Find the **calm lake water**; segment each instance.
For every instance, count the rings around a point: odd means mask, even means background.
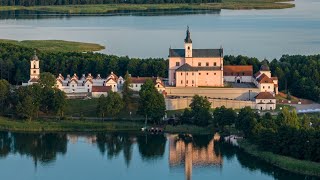
[[[217,136],[209,135],[183,135],[173,134],[159,135],[124,133],[69,134],[43,134],[28,134],[4,132],[0,132],[0,179],[21,180],[44,180],[68,180],[75,179],[79,180],[96,179],[115,179],[119,180],[138,179],[144,179],[161,180],[165,179],[176,180],[183,179],[206,180],[219,179],[232,180],[236,179],[247,180],[263,180],[272,179],[287,180],[310,179],[314,180],[317,178],[290,173],[267,164],[249,156],[230,144],[216,141]]]
[[[37,14],[33,12],[21,12],[17,14],[9,13],[5,12],[0,14],[0,38],[23,40],[30,39],[57,39],[98,43],[108,47],[103,52],[109,54],[124,55],[128,55],[132,57],[167,57],[169,47],[175,48],[179,48],[183,47],[183,40],[185,35],[186,25],[190,26],[192,39],[195,48],[218,48],[222,45],[225,50],[225,54],[254,56],[260,58],[278,58],[285,54],[320,54],[320,0],[295,0],[296,7],[291,9],[273,10],[232,10],[210,11],[200,11],[160,12],[157,14],[153,12],[143,13],[139,12],[135,13],[130,13],[116,12],[110,15],[102,16],[82,16],[46,15]]]

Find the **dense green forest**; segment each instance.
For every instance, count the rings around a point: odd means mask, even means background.
[[[141,59],[137,58],[121,57],[96,53],[54,52],[39,52],[38,55],[41,61],[40,66],[42,72],[49,72],[55,75],[61,73],[65,76],[69,74],[77,73],[79,75],[89,73],[94,75],[101,74],[104,78],[112,71],[118,75],[124,76],[127,70],[133,76],[154,76],[167,77],[168,71],[168,61],[162,58],[155,58]],[[275,59],[270,62],[266,60],[262,61],[256,58],[251,58],[244,56],[224,56],[225,65],[253,65],[254,72],[257,72],[263,63],[269,64],[272,73],[279,78],[279,91],[289,92],[297,97],[309,99],[320,102],[320,55],[312,55],[308,56],[296,55],[291,56],[285,55],[278,60]],[[8,80],[12,84],[20,84],[29,80],[29,73],[30,59],[33,55],[35,49],[26,48],[10,44],[0,43],[0,78]]]
[[[1,6],[38,6],[59,5],[74,5],[95,4],[121,4],[119,3],[128,4],[150,4],[171,3],[208,3],[221,2],[221,0],[127,0],[77,0],[1,0],[0,3]]]
[[[190,106],[184,110],[183,114],[180,115],[180,124],[190,124],[200,126],[209,126],[217,128],[220,132],[227,133],[234,124],[235,128],[241,132],[243,136],[251,142],[257,145],[262,151],[269,151],[277,154],[310,161],[320,162],[320,151],[318,150],[320,142],[320,122],[318,118],[309,117],[305,115],[301,117],[298,116],[295,110],[291,112],[285,107],[275,118],[269,112],[262,116],[249,107],[242,108],[237,114],[232,108],[226,108],[223,106],[219,108],[215,108],[212,117],[211,112],[210,103],[206,97],[195,95],[192,100]]]
[[[41,52],[37,54],[40,59],[40,66],[41,72],[49,72],[57,76],[60,73],[64,75],[76,73],[79,75],[90,73],[94,76],[100,73],[103,78],[113,72],[118,75],[124,76],[128,70],[132,76],[156,76],[167,77],[167,62],[162,59],[155,59],[151,58],[147,59],[143,59],[124,57],[119,57],[112,55],[108,55],[96,53],[56,52]],[[30,58],[34,55],[34,50],[10,44],[0,44],[0,78],[8,80],[12,84],[20,84],[29,80],[30,68]]]

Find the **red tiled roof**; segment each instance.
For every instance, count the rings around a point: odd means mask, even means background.
[[[154,83],[156,80],[156,78],[154,77],[131,77],[131,81],[132,83],[141,84],[145,83],[147,79],[149,79],[153,80]]]
[[[92,86],[92,92],[107,92],[111,90],[111,86]]]
[[[275,97],[269,92],[261,92],[254,98],[259,99],[275,99]]]
[[[225,66],[223,67],[223,71],[225,76],[252,76],[253,74],[253,67],[250,65],[234,65],[232,66]]]
[[[272,80],[278,80],[278,77],[271,77]]]
[[[256,80],[260,83],[273,83],[273,80],[266,75],[264,74],[263,74]]]
[[[261,75],[261,72],[259,71],[256,73],[255,73],[254,77],[256,77],[256,78]]]
[[[29,81],[32,82],[38,82],[38,79],[34,78],[33,78]]]

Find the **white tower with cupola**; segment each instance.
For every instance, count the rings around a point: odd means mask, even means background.
[[[31,60],[30,63],[31,67],[30,68],[30,80],[35,79],[39,79],[40,77],[40,68],[39,63],[40,61],[36,54],[36,50],[34,54],[34,55]]]

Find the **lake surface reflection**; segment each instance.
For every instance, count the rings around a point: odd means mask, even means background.
[[[218,141],[219,136],[207,135],[182,135],[174,134],[158,135],[127,133],[103,133],[81,134],[47,133],[20,133],[0,132],[0,179],[44,179],[48,180],[65,179],[116,179],[120,180],[125,179],[151,179],[155,180],[159,179],[199,179],[203,180],[210,179],[309,179],[317,179],[314,177],[309,177],[288,172],[269,165],[249,156],[230,144],[224,142]]]

